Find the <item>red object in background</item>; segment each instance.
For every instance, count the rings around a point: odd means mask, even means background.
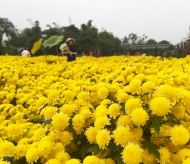
[[[140,52],[138,51],[134,54],[137,56],[141,55],[140,54]]]
[[[100,51],[97,52],[97,57],[100,57]]]
[[[88,53],[85,55],[90,56],[90,52],[86,52]]]

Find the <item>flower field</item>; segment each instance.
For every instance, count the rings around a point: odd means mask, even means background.
[[[97,58],[89,57],[82,57],[73,62],[68,63],[64,57],[59,59],[54,56],[48,56],[49,59],[58,61],[56,63],[48,64],[43,57],[26,58],[22,57],[0,56],[0,164],[26,164],[28,163],[39,164],[124,164],[190,164],[190,111],[190,57],[179,59],[163,59],[159,57],[144,56],[134,57],[118,56]]]

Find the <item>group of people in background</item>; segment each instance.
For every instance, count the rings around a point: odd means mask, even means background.
[[[185,57],[185,52],[183,52],[183,50],[179,48],[169,47],[165,48],[161,48],[147,49],[131,49],[127,51],[126,55],[129,56],[156,56],[154,57],[161,56],[163,58],[174,57],[178,58]]]
[[[181,49],[175,49],[172,47],[167,47],[169,48],[159,49],[158,48],[146,50],[147,49],[132,49],[128,50],[126,55],[129,56],[144,56],[149,55],[160,56],[164,58],[167,57],[183,57],[183,53]],[[77,51],[75,47],[75,39],[73,38],[68,38],[65,42],[64,44],[66,44],[68,48],[60,53],[61,56],[66,56],[68,62],[77,60],[76,59],[77,54],[78,55]],[[83,56],[91,56],[99,58],[101,55],[100,51],[99,50],[93,53],[93,51],[88,51],[86,54],[83,50],[82,55]],[[20,56],[25,57],[31,57],[31,53],[29,49],[27,48],[20,50]]]
[[[88,51],[86,55],[87,56],[100,57],[101,55],[100,51],[98,51],[94,53],[92,51]],[[83,57],[85,54],[84,52],[84,54]]]
[[[76,56],[78,55],[77,51],[74,45],[75,45],[75,39],[73,38],[68,38],[64,44],[66,44],[68,48],[66,49],[63,50],[65,51],[61,51],[60,55],[62,56],[66,56],[67,60],[67,62],[75,61],[76,60]],[[23,48],[25,49],[21,49],[19,53],[21,55],[19,56],[26,57],[31,57],[31,53],[29,49],[27,48]],[[98,51],[94,53],[92,51],[88,51],[85,55],[85,52],[82,53],[82,56],[86,56],[84,55],[88,56],[99,57],[101,56],[101,54],[99,50]]]

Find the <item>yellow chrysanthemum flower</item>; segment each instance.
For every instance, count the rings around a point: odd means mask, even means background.
[[[56,151],[56,152],[63,151],[65,150],[65,146],[60,142],[56,142],[53,147],[53,152]]]
[[[60,140],[63,145],[68,145],[73,139],[73,135],[69,132],[67,131],[63,131],[61,135]]]
[[[41,139],[45,134],[46,133],[46,129],[42,128],[38,128],[38,129],[34,131],[33,139],[36,141]]]
[[[152,81],[148,81],[142,84],[142,92],[143,94],[148,92],[156,87],[156,83]]]
[[[175,127],[171,129],[171,139],[174,145],[182,145],[186,144],[189,140],[189,136],[190,138],[188,130],[181,125],[177,126],[175,126]]]
[[[95,113],[95,118],[101,117],[102,116],[106,116],[107,114],[107,107],[103,105],[100,105],[96,108]]]
[[[190,149],[184,148],[182,149],[180,149],[177,153],[181,158],[183,160],[187,158],[190,158]]]
[[[129,100],[129,95],[126,93],[120,93],[117,98],[117,100],[121,103],[125,103],[128,98]]]
[[[25,155],[27,151],[28,146],[23,144],[19,144],[21,145],[17,145],[15,148],[15,155],[14,155],[16,159],[18,159],[24,156],[25,156]]]
[[[96,141],[97,129],[94,127],[89,127],[85,132],[85,134],[87,138],[90,143],[91,144],[96,143]]]
[[[171,112],[171,114],[175,115],[178,119],[179,117],[179,119],[184,117],[185,115],[185,110],[184,106],[174,106],[176,107],[172,107]]]
[[[99,164],[100,163],[100,159],[98,157],[91,155],[93,156],[88,156],[84,158],[83,163],[84,164]]]
[[[6,161],[0,161],[0,164],[12,164],[10,162]]]
[[[105,160],[105,164],[116,164],[114,160],[111,158],[106,158]]]
[[[55,159],[59,160],[61,163],[62,164],[69,160],[70,160],[70,156],[67,152],[61,151],[57,152],[55,155]]]
[[[138,91],[139,90],[141,85],[141,81],[138,79],[132,79],[129,84],[130,92],[134,92],[133,93]]]
[[[134,124],[138,126],[144,126],[149,118],[149,116],[146,111],[142,108],[137,108],[131,112],[131,119]]]
[[[64,130],[69,124],[68,120],[69,122],[69,120],[68,116],[66,114],[60,113],[53,116],[53,124],[54,128],[60,130]]]
[[[88,92],[85,92],[83,91],[79,93],[77,97],[79,100],[87,101],[91,98],[90,97]]]
[[[59,130],[54,129],[56,130],[51,130],[49,134],[48,135],[48,136],[43,137],[41,140],[43,139],[43,141],[45,137],[48,137],[50,141],[55,141],[55,142],[59,140],[60,140],[60,139],[62,136],[62,132],[63,131]]]
[[[76,109],[76,107],[72,104],[65,104],[61,107],[60,112],[61,112],[68,115],[69,116],[71,116]]]
[[[131,124],[131,120],[129,116],[127,115],[123,115],[119,117],[117,121],[117,126],[129,126]]]
[[[160,127],[160,134],[164,136],[171,136],[171,128],[173,127],[165,124],[161,124],[163,125]]]
[[[15,151],[15,147],[13,143],[8,141],[3,141],[5,142],[0,143],[0,157],[1,155],[6,156],[14,156]]]
[[[67,163],[64,164],[80,164],[80,160],[76,159],[71,159],[65,162]]]
[[[131,112],[135,109],[139,107],[141,107],[141,100],[140,99],[130,98],[130,100],[129,98],[125,104],[125,113],[127,114],[131,114]]]
[[[44,111],[44,116],[46,120],[48,120],[52,118],[54,118],[52,117],[56,114],[57,110],[57,109],[58,108],[49,106],[45,108]]]
[[[129,164],[134,164],[141,163],[142,161],[143,154],[143,150],[137,145],[131,143],[127,145],[124,149],[122,153],[123,162]]]
[[[182,164],[190,164],[190,158],[188,158],[184,160]]]
[[[50,90],[50,92],[48,94],[48,99],[50,102],[54,102],[59,96],[59,91],[57,90]]]
[[[7,131],[12,135],[17,135],[15,136],[22,135],[22,132],[19,124],[11,124],[7,127]]]
[[[91,117],[92,111],[91,113],[90,109],[84,109],[82,110],[81,110],[79,114],[83,115],[84,116],[84,120],[85,120]]]
[[[159,116],[164,116],[168,113],[170,112],[170,103],[168,99],[164,97],[157,97],[153,99],[150,104],[151,109],[153,113],[154,114],[155,114]]]
[[[104,105],[105,106],[111,104],[111,100],[109,99],[105,99],[101,101],[100,105]]]
[[[108,117],[106,116],[103,116],[99,117],[95,120],[94,125],[97,129],[101,129],[105,127],[106,125],[110,125],[110,121]]]
[[[72,121],[72,125],[74,129],[78,129],[83,128],[85,124],[85,120],[83,115],[79,114],[77,114],[73,117]]]
[[[53,149],[53,143],[51,141],[45,140],[43,141],[41,141],[38,146],[38,151],[41,156],[46,158],[52,151]]]
[[[36,103],[36,107],[39,109],[41,109],[47,102],[48,104],[48,98],[44,97],[40,97],[37,101]]]
[[[64,90],[64,93],[66,100],[70,101],[74,99],[75,93],[74,92],[70,90],[66,90],[65,92]]]
[[[47,161],[46,164],[63,164],[57,159],[51,159]]]
[[[182,163],[181,157],[177,154],[173,153],[172,153],[171,156],[171,161],[170,159],[171,162],[169,163],[176,164]]]
[[[109,91],[106,87],[102,87],[98,89],[97,94],[100,99],[104,99],[108,96],[109,92]]]
[[[188,109],[190,108],[190,91],[186,90],[180,90],[179,93],[179,97],[182,101],[183,105]]]
[[[136,127],[138,128],[131,129],[131,130],[133,137],[137,139],[138,140],[142,139],[143,131],[144,130],[140,127]]]
[[[147,164],[151,164],[155,163],[155,156],[153,154],[149,154],[148,150],[146,148],[143,152],[143,162]]]
[[[176,98],[176,89],[173,87],[169,85],[164,84],[166,85],[162,85],[159,87],[159,91],[162,96],[168,98],[168,99],[172,99]]]
[[[102,130],[101,130],[97,133],[96,137],[96,141],[98,145],[100,148],[101,149],[105,149],[106,147],[106,145],[107,147],[111,139],[110,135],[108,130],[104,129]]]
[[[111,104],[108,109],[108,113],[110,117],[110,118],[114,118],[115,119],[119,114],[120,116],[120,108],[121,108],[118,104],[114,103],[115,104]]]
[[[120,146],[125,147],[127,145],[131,138],[131,134],[129,130],[129,127],[118,127],[113,133],[114,143],[115,141],[116,145],[122,145]]]
[[[159,162],[162,163],[166,163],[170,161],[171,155],[168,149],[164,147],[163,147],[158,150],[160,154],[160,158]]]
[[[37,161],[40,156],[37,148],[35,147],[33,147],[29,149],[26,153],[25,158],[26,156],[26,161],[29,163],[37,162]]]

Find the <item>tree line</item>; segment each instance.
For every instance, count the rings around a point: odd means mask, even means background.
[[[134,33],[130,33],[128,36],[124,36],[124,38],[120,39],[116,36],[113,35],[113,33],[109,32],[105,29],[99,31],[96,27],[92,25],[92,20],[89,20],[87,23],[81,24],[80,28],[78,28],[74,25],[64,26],[60,27],[57,23],[54,22],[51,24],[46,25],[46,29],[42,30],[40,26],[40,22],[36,20],[34,23],[31,19],[27,19],[31,22],[31,27],[24,28],[23,30],[18,30],[10,20],[6,18],[0,18],[0,54],[8,53],[13,55],[18,54],[20,49],[25,48],[32,49],[34,43],[40,38],[47,39],[54,35],[63,35],[65,41],[69,37],[76,38],[76,48],[80,55],[83,52],[87,53],[89,51],[95,52],[100,51],[102,55],[106,56],[116,54],[121,54],[126,53],[127,49],[129,45],[138,44],[158,44],[154,39],[147,39],[148,37],[146,35],[140,36]],[[56,54],[56,48],[52,48],[45,51],[49,54]],[[40,51],[37,51],[37,55],[44,54]],[[162,43],[168,43],[170,42],[164,41],[159,42]]]

